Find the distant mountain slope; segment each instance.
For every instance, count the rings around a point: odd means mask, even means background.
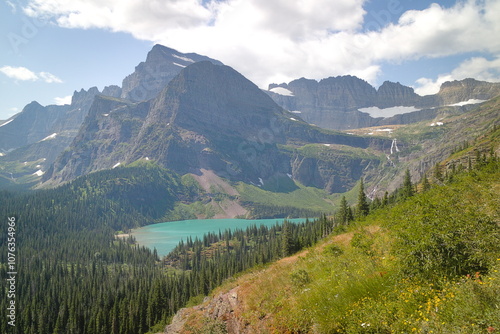
[[[6,153],[20,147],[35,143],[54,133],[69,132],[73,131],[76,134],[94,98],[99,92],[97,88],[93,87],[87,91],[74,92],[71,105],[50,105],[45,107],[34,101],[27,105],[21,112],[14,116],[0,127],[0,152]]]
[[[500,94],[500,83],[491,83],[469,79],[444,83],[437,94],[425,96],[420,96],[414,92],[413,88],[407,87],[400,84],[386,81],[377,90],[365,81],[352,76],[338,76],[316,81],[303,78],[279,85],[271,84],[267,93],[281,106],[300,115],[307,122],[329,129],[352,129],[387,124],[404,124],[425,119],[432,119],[435,115],[435,108],[456,105],[456,109],[467,104],[482,102]],[[401,114],[412,113],[411,117],[401,117]]]

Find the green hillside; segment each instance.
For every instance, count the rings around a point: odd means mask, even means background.
[[[500,196],[500,162],[496,156],[485,156],[477,160],[472,169],[448,174],[446,180],[432,185],[431,189],[417,194],[403,202],[377,209],[364,219],[354,222],[345,233],[329,236],[317,245],[296,255],[251,272],[227,283],[212,293],[213,298],[201,306],[184,312],[184,333],[203,333],[210,328],[225,328],[237,326],[253,333],[490,333],[500,328]],[[494,130],[480,140],[478,145],[498,143],[499,130]],[[219,301],[232,294],[237,296],[237,301],[224,310]],[[462,158],[473,153],[473,147],[460,152]]]

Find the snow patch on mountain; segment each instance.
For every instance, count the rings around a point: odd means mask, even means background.
[[[13,121],[15,119],[10,119],[12,120],[9,120],[2,124],[0,126],[1,127],[6,125]]]
[[[462,106],[466,105],[482,103],[488,101],[486,100],[472,99],[468,99],[470,100],[459,102],[454,104],[448,105],[450,106]]]
[[[172,54],[172,56],[176,58],[184,61],[193,63],[195,62],[194,60],[187,57],[180,56],[175,54]]]
[[[56,138],[57,134],[58,133],[54,133],[50,135],[39,141],[44,141]]]
[[[175,65],[183,68],[187,67],[185,65],[179,64],[175,62],[172,63]]]
[[[293,92],[285,88],[281,87],[276,87],[269,90],[270,91],[277,94],[287,96],[294,96]]]
[[[394,116],[400,114],[404,114],[421,110],[422,109],[418,109],[413,106],[408,107],[406,106],[398,106],[387,108],[379,109],[381,108],[377,107],[374,106],[372,107],[363,108],[357,109],[361,112],[369,114],[370,116],[374,118],[383,117],[385,118]]]

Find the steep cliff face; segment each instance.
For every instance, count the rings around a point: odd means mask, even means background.
[[[184,68],[196,62],[203,61],[210,61],[216,64],[223,64],[218,61],[210,58],[193,53],[184,54],[161,45],[155,45],[152,50],[148,53],[146,61],[141,63],[136,67],[134,72],[125,78],[122,83],[121,97],[127,99],[134,101],[139,101],[148,100],[154,98],[165,86],[172,79]]]
[[[272,137],[255,156],[246,158],[245,144],[246,138],[257,137],[261,131],[272,131],[272,118],[284,118],[284,111],[254,85],[229,67],[214,65],[208,62],[195,63],[182,71],[152,103],[151,110],[138,137],[131,159],[135,160],[145,156],[154,156],[164,165],[181,173],[192,172],[201,168],[214,170],[220,174],[227,173],[235,163],[243,170],[236,172],[256,181],[259,177],[264,178],[271,173],[277,172],[275,164],[276,143],[285,141],[283,134],[271,132]],[[248,160],[244,164],[242,160]]]
[[[385,81],[379,88],[377,91],[377,95],[376,106],[380,108],[387,108],[397,106],[414,106],[418,104],[420,96],[414,92],[413,88],[401,85],[400,82],[396,83]]]
[[[296,180],[303,184],[321,189],[325,189],[330,193],[341,193],[346,192],[353,188],[358,180],[363,176],[363,171],[368,168],[377,169],[382,163],[381,157],[375,155],[368,157],[359,156],[354,156],[333,148],[327,147],[322,150],[321,149],[313,155],[299,151],[294,154],[292,158],[292,174]]]
[[[437,94],[425,96],[419,96],[412,88],[396,83],[386,81],[377,90],[362,80],[355,77],[346,76],[324,79],[319,81],[304,79],[294,80],[288,84],[284,83],[279,85],[271,84],[267,92],[279,105],[286,109],[299,113],[307,122],[315,124],[325,128],[341,130],[388,124],[405,124],[397,122],[403,119],[407,121],[412,120],[432,119],[432,108],[464,103],[470,100],[481,101],[490,99],[500,94],[500,83],[493,83],[483,82],[472,79],[444,83]],[[397,107],[414,107],[414,110],[403,110],[392,112],[390,116],[371,115],[359,109],[374,107],[381,109]],[[393,117],[390,121],[388,118],[397,114],[402,115],[412,111],[412,117]],[[285,91],[276,88],[287,89]]]
[[[303,78],[293,81],[288,84],[272,85],[268,94],[281,106],[300,115],[303,119],[309,123],[332,129],[341,129],[345,128],[342,124],[356,124],[357,127],[368,126],[369,124],[367,115],[357,112],[356,108],[360,106],[370,106],[376,96],[376,90],[365,81],[352,76],[343,76],[324,79],[319,82]],[[291,92],[290,96],[272,92],[272,89],[278,87],[284,88]]]

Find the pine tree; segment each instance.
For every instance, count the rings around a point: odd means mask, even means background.
[[[434,178],[440,181],[443,181],[443,177],[440,167],[438,163],[436,163],[434,169]]]
[[[353,219],[352,215],[352,211],[351,211],[346,199],[343,195],[340,204],[340,206],[337,217],[339,224],[340,224],[344,225],[348,223]]]
[[[364,185],[363,180],[361,177],[360,183],[360,187],[358,195],[358,200],[356,210],[357,218],[364,217],[369,214],[369,206],[368,202],[367,197],[364,191]]]
[[[424,192],[428,191],[431,187],[431,186],[428,179],[426,174],[424,174],[422,182],[422,188]]]
[[[389,200],[389,196],[388,191],[385,191],[384,196],[382,200],[382,205],[383,207],[388,205]]]
[[[414,194],[413,183],[412,185],[411,177],[409,169],[406,169],[404,178],[403,182],[402,195],[405,199],[413,196]]]

